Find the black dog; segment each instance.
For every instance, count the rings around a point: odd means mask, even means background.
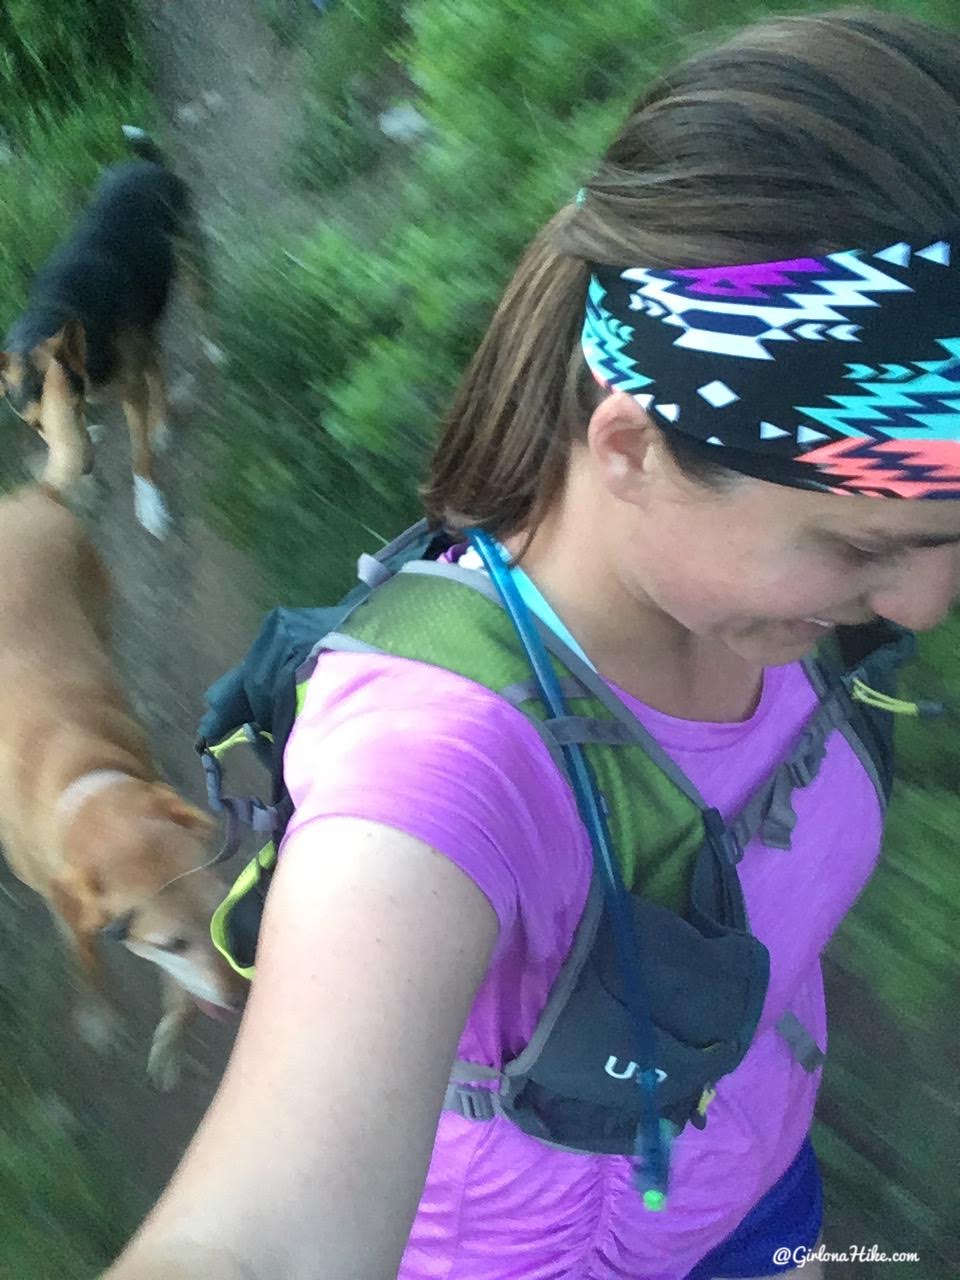
[[[42,481],[63,494],[93,465],[93,451],[85,420],[85,400],[109,399],[122,402],[130,432],[136,513],[141,525],[160,538],[168,526],[167,508],[153,480],[153,452],[163,445],[167,431],[167,398],[157,350],[158,331],[179,266],[199,288],[205,279],[202,253],[186,184],[169,169],[160,150],[142,130],[125,125],[124,132],[138,159],[113,165],[103,172],[91,202],[69,235],[35,276],[26,310],[13,325],[0,356],[0,382],[15,411],[44,438],[50,450]]]

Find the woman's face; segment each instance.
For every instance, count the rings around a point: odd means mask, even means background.
[[[686,479],[655,440],[643,453],[642,476],[620,508],[624,519],[610,548],[621,583],[628,591],[663,611],[696,636],[718,640],[745,659],[771,665],[795,660],[814,646],[830,625],[864,623],[880,616],[915,630],[930,629],[943,619],[960,589],[960,501],[909,501],[797,490],[745,477],[720,490]]]

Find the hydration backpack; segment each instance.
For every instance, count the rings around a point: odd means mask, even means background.
[[[804,665],[820,702],[787,756],[730,823],[726,824],[590,666],[539,621],[535,622],[567,701],[567,715],[551,716],[531,671],[528,656],[488,574],[437,559],[453,542],[421,521],[376,555],[359,558],[360,584],[332,608],[272,611],[244,660],[209,689],[198,741],[212,807],[227,819],[225,855],[235,849],[242,826],[253,827],[265,840],[212,918],[213,941],[240,974],[253,978],[259,923],[282,836],[293,810],[282,773],[283,751],[317,659],[327,650],[385,653],[438,665],[488,687],[527,716],[569,779],[567,750],[576,743],[589,762],[612,842],[641,956],[645,993],[655,1043],[655,1109],[672,1136],[688,1122],[703,1128],[716,1083],[743,1060],[756,1030],[768,985],[769,953],[751,932],[736,867],[748,842],[759,833],[766,845],[789,850],[794,820],[791,795],[815,778],[834,730],[848,738],[885,806],[892,786],[892,710],[902,706],[891,697],[897,668],[914,652],[913,634],[887,623],[841,629]],[[516,1059],[494,1066],[457,1061],[444,1105],[478,1122],[502,1115],[541,1141],[572,1151],[636,1155],[643,1096],[631,1083],[640,1070],[612,917],[597,873],[572,945],[528,1044]],[[219,758],[241,740],[250,743],[272,776],[270,799],[225,796]],[[824,1054],[797,1017],[787,1010],[776,1027],[806,1071],[817,1070]]]

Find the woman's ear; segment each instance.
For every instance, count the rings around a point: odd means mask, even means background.
[[[623,501],[637,502],[649,486],[650,479],[657,465],[657,429],[647,414],[632,397],[621,391],[614,391],[604,399],[593,413],[588,428],[587,445],[603,483],[612,494]]]

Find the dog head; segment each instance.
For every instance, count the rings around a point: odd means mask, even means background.
[[[83,327],[78,321],[68,321],[58,332],[27,349],[0,352],[0,385],[8,402],[20,418],[35,430],[48,444],[57,427],[65,422],[81,429],[85,438],[86,345]],[[85,461],[92,466],[92,455]]]
[[[90,798],[79,810],[64,832],[65,871],[55,885],[55,906],[78,934],[104,932],[169,974],[208,1015],[239,1008],[246,985],[215,950],[210,935],[210,917],[225,895],[226,887],[211,869],[197,870],[211,857],[212,820],[164,784],[129,781]]]

